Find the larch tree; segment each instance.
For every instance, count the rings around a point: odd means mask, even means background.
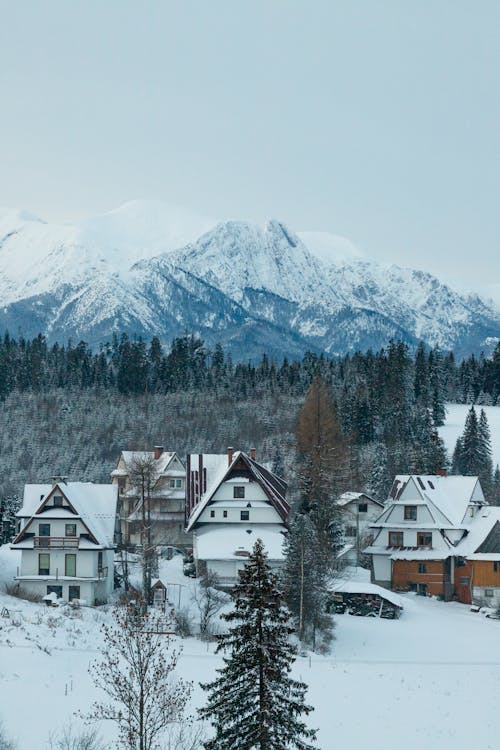
[[[171,645],[172,626],[168,617],[158,611],[150,612],[139,606],[126,607],[116,607],[113,612],[113,622],[102,626],[104,642],[101,658],[91,665],[90,672],[96,685],[106,694],[108,701],[98,701],[94,703],[88,718],[95,720],[109,720],[116,723],[119,734],[120,746],[129,750],[155,750],[171,724],[184,721],[184,711],[191,692],[191,684],[173,675],[181,652]]]
[[[301,717],[310,713],[313,708],[304,702],[306,684],[289,677],[296,651],[289,639],[293,631],[289,624],[289,613],[282,603],[277,581],[268,564],[262,542],[259,538],[255,544],[249,559],[233,592],[234,610],[222,616],[230,625],[229,632],[218,636],[217,652],[224,652],[224,666],[218,670],[218,676],[213,682],[202,685],[208,694],[207,706],[199,710],[200,718],[210,720],[216,735],[203,744],[206,750],[313,750],[310,742],[315,740],[316,732],[306,726]]]
[[[298,473],[300,497],[300,511],[310,513],[316,525],[321,541],[325,543],[329,535],[329,528],[337,513],[336,499],[340,493],[349,486],[349,467],[347,441],[343,435],[337,417],[336,409],[328,388],[320,377],[316,375],[307,393],[299,415],[296,433],[296,441],[298,456]]]

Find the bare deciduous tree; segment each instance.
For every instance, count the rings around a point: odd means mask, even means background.
[[[228,601],[229,597],[224,593],[217,589],[219,582],[219,578],[216,573],[208,570],[196,583],[193,589],[192,597],[197,606],[199,613],[199,620],[200,634],[204,636],[208,635],[210,631],[210,627],[214,617]]]
[[[158,472],[155,459],[152,454],[146,452],[135,456],[130,463],[129,474],[129,479],[132,486],[138,493],[138,501],[137,510],[141,515],[142,576],[143,597],[146,604],[150,604],[152,572],[156,552],[152,540],[151,497],[153,488],[158,478]]]
[[[113,614],[114,622],[110,625],[103,625],[104,645],[102,657],[89,668],[95,684],[107,694],[109,702],[95,702],[88,718],[111,720],[117,724],[121,745],[130,750],[152,750],[158,746],[170,725],[184,721],[184,711],[191,692],[191,684],[175,676],[175,670],[181,650],[173,647],[171,637],[172,625],[168,617],[156,611],[150,612],[141,607],[115,607]]]
[[[105,746],[101,740],[95,727],[84,728],[81,732],[75,732],[71,724],[67,724],[60,733],[51,733],[49,737],[49,746],[50,750],[105,750]]]

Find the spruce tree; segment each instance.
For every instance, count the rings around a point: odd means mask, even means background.
[[[481,460],[478,470],[478,475],[485,494],[488,500],[492,493],[493,466],[492,459],[491,439],[489,426],[485,410],[481,409],[478,425],[478,436]]]
[[[285,539],[284,549],[285,553],[285,564],[281,574],[286,603],[292,614],[297,634],[302,642],[311,644],[315,650],[318,641],[327,646],[331,640],[332,622],[330,615],[326,614],[328,577],[326,573],[327,565],[317,558],[321,555],[321,547],[318,541],[317,531],[309,515],[299,513],[294,516]]]
[[[292,679],[289,675],[296,651],[288,639],[293,631],[289,624],[289,613],[282,605],[275,575],[271,572],[260,538],[255,545],[238,583],[233,592],[234,610],[222,616],[231,626],[228,633],[219,636],[217,650],[228,653],[223,658],[224,666],[218,670],[219,675],[213,682],[201,685],[208,693],[208,704],[198,712],[201,718],[210,720],[215,730],[215,737],[204,743],[205,750],[311,750],[310,740],[316,740],[316,731],[307,728],[300,716],[310,714],[312,707],[304,703],[306,684]]]

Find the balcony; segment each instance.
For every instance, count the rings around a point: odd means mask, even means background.
[[[78,549],[79,545],[79,537],[60,537],[34,536],[34,548],[53,549]]]

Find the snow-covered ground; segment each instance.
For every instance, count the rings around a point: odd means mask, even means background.
[[[439,428],[439,432],[445,443],[448,452],[451,458],[453,453],[457,439],[463,432],[467,413],[470,409],[470,405],[456,404],[447,403],[446,408],[447,413],[445,425]],[[475,406],[478,417],[482,407],[485,410],[491,434],[493,467],[500,463],[500,406]]]
[[[464,750],[473,746],[485,750],[498,747],[496,712],[500,666],[500,621],[488,620],[460,604],[450,604],[403,594],[404,614],[396,621],[336,615],[336,638],[331,656],[298,657],[294,672],[309,684],[308,700],[315,708],[309,722],[320,729],[318,747],[324,750],[337,747],[368,748],[375,750],[417,750],[423,746],[428,750]],[[19,740],[20,750],[44,750],[50,732],[72,719],[75,711],[86,711],[96,694],[87,671],[89,663],[98,656],[99,624],[110,616],[105,610],[82,609],[78,617],[63,615],[63,611],[25,602],[0,594],[0,606],[16,611],[9,617],[0,617],[0,711],[9,734]],[[212,679],[221,662],[212,645],[191,638],[181,641],[183,651],[178,672],[195,683],[191,711],[205,702],[198,682]],[[185,606],[193,580],[182,577],[178,558],[162,565],[161,578],[178,585]],[[5,547],[0,550],[0,579],[9,579],[15,571],[15,555]],[[100,727],[103,738],[111,744],[114,734],[111,726]]]

